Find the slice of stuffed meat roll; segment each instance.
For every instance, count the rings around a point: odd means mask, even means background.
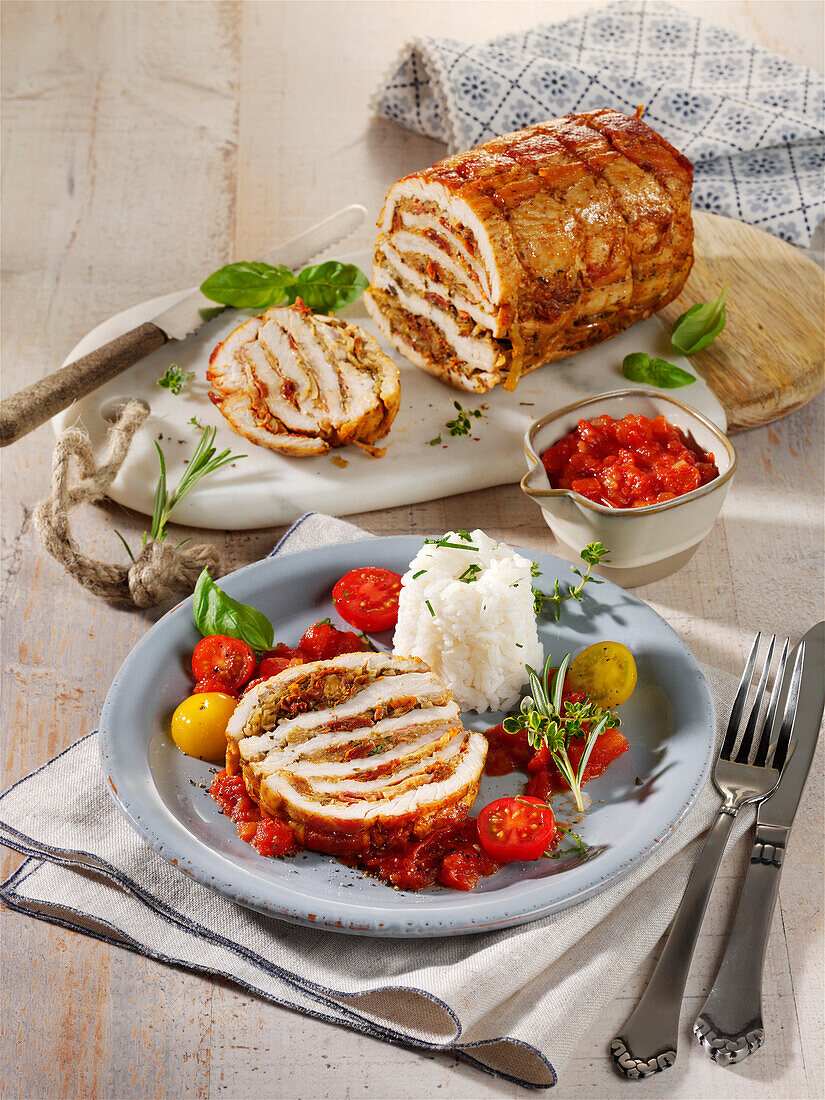
[[[334,317],[315,315],[299,301],[290,307],[274,307],[237,327],[212,353],[207,375],[211,387],[209,397],[237,433],[255,443],[294,457],[317,455],[351,443],[372,452],[374,443],[386,436],[400,405],[400,380],[397,365],[382,352],[376,340],[361,328]]]
[[[266,813],[285,819],[300,845],[339,856],[357,858],[377,849],[393,848],[461,819],[475,800],[488,746],[483,735],[463,729],[459,710],[450,693],[420,659],[359,653],[290,668],[252,689],[242,700],[227,727],[227,770],[242,773],[248,793]]]

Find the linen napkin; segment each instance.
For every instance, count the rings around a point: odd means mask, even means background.
[[[429,37],[418,38],[405,45],[372,101],[378,114],[447,144],[451,152],[465,149],[539,121],[579,111],[611,107],[629,114],[644,104],[644,119],[695,164],[693,207],[741,220],[806,248],[825,213],[823,170],[825,163],[825,77],[669,4],[634,0],[587,11],[585,15],[500,37],[480,45]]]
[[[0,796],[0,840],[28,857],[0,888],[0,895],[11,908],[193,971],[227,978],[262,998],[394,1043],[459,1054],[482,1069],[528,1087],[551,1087],[585,1034],[598,1025],[600,1012],[654,948],[673,916],[719,801],[709,785],[678,829],[626,877],[583,903],[521,927],[469,936],[404,940],[350,936],[296,926],[247,910],[180,873],[146,845],[117,812],[99,767],[95,733],[90,733]],[[272,553],[279,556],[318,546],[371,537],[351,524],[316,513],[297,521]],[[726,722],[736,685],[729,676],[706,669],[718,714]],[[754,817],[743,813],[735,823],[734,841]]]

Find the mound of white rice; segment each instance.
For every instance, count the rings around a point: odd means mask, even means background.
[[[403,578],[399,604],[399,615],[393,643],[395,654],[421,657],[448,686],[462,709],[507,710],[517,702],[521,689],[528,679],[524,664],[539,669],[543,663],[543,650],[538,638],[531,585],[531,561],[519,555],[504,543],[496,543],[479,529],[469,533],[449,532],[436,542],[426,542]]]

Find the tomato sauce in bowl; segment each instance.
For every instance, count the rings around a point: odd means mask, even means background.
[[[668,422],[662,414],[651,419],[642,415],[630,414],[620,419],[605,415],[579,421],[576,428],[545,450],[540,457],[553,489],[569,489],[598,504],[619,509],[636,508],[663,503],[684,495],[718,478],[719,472],[714,455],[692,445],[680,428]]]

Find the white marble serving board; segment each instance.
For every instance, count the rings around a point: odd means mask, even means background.
[[[388,438],[385,458],[374,459],[352,446],[317,458],[291,458],[252,444],[235,434],[208,398],[205,373],[212,348],[251,313],[229,309],[183,342],[171,342],[53,419],[56,434],[74,424],[85,427],[99,457],[103,452],[109,416],[131,396],[147,401],[151,414],[132,442],[130,452],[108,495],[120,504],[150,515],[159,466],[152,440],[158,440],[166,459],[168,485],[176,485],[199,434],[189,419],[218,427],[216,445],[247,456],[209,476],[175,508],[174,522],[184,525],[237,530],[284,524],[313,509],[341,515],[440,498],[467,491],[519,481],[527,470],[521,441],[532,420],[556,408],[588,396],[630,385],[620,371],[624,355],[642,350],[690,369],[690,364],[672,353],[667,334],[655,317],[638,324],[606,343],[535,371],[522,380],[513,394],[500,387],[485,395],[466,394],[442,384],[402,358],[382,340],[383,349],[399,363],[402,377],[402,405]],[[154,316],[189,292],[166,295],[127,309],[95,328],[69,353],[66,364]],[[703,413],[725,430],[725,410],[700,378],[692,385],[674,391],[678,398]],[[473,419],[471,437],[451,437],[444,424],[456,415],[455,400],[468,409],[486,406],[483,418]],[[177,396],[156,384],[172,362],[196,375]],[[339,314],[379,336],[360,300]],[[370,257],[366,252],[341,258],[370,271]],[[332,455],[348,461],[346,469],[333,464]],[[442,445],[428,445],[441,434]]]

